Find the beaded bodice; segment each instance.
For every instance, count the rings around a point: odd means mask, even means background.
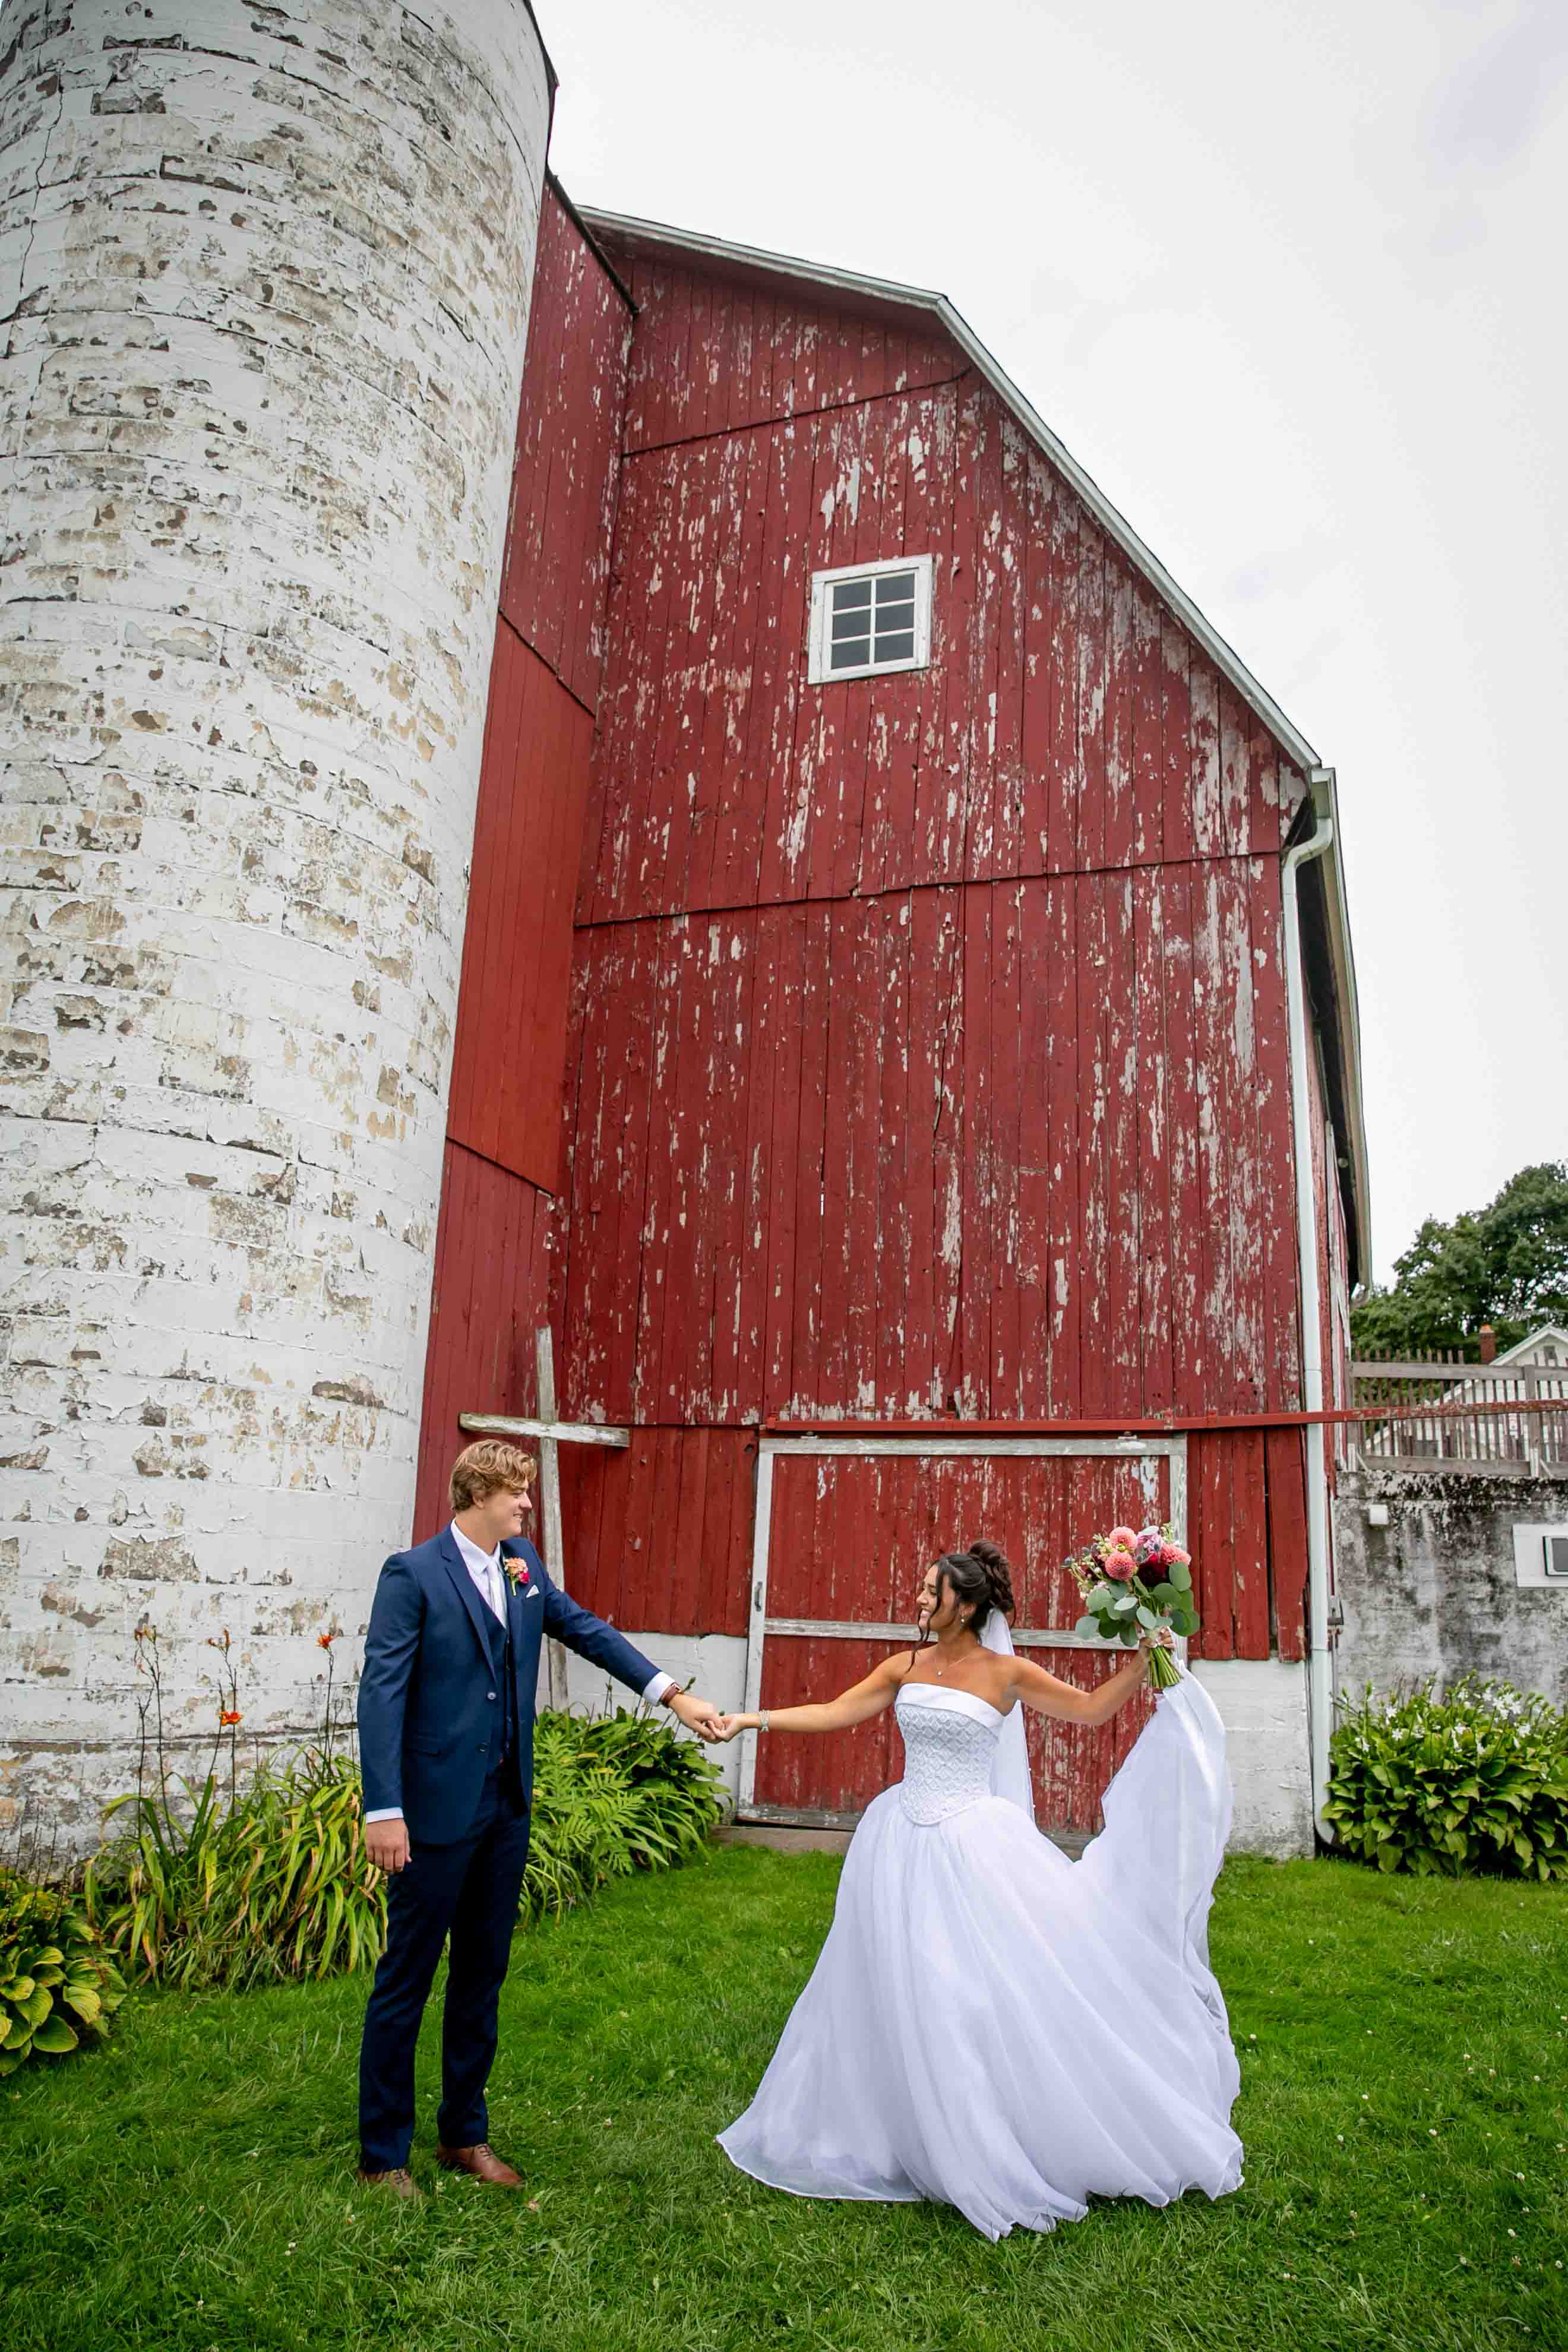
[[[906,1684],[896,1699],[896,1713],[906,1752],[905,1772],[900,1788],[902,1810],[912,1822],[932,1826],[989,1794],[997,1736],[1003,1717],[989,1703],[967,1692]]]

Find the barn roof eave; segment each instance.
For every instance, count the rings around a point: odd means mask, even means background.
[[[1049,427],[945,295],[775,253],[584,205],[580,215],[595,235],[675,252],[906,310],[922,310],[934,317],[1056,468],[1070,483],[1107,533],[1188,630],[1266,726],[1291,761],[1304,772],[1321,768],[1320,755]]]
[[[1355,1230],[1353,1278],[1370,1279],[1370,1209],[1360,1061],[1359,1019],[1343,874],[1335,774],[1057,436],[948,299],[941,293],[764,250],[585,205],[580,216],[595,236],[763,277],[785,279],[875,305],[933,317],[1176,618],[1180,620],[1309,782],[1315,802],[1334,820],[1334,845],[1329,855],[1327,905],[1335,993],[1344,1016],[1342,1032],[1342,1072]]]

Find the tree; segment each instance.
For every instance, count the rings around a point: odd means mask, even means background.
[[[1510,1180],[1488,1206],[1445,1223],[1432,1217],[1424,1221],[1412,1244],[1395,1262],[1395,1280],[1390,1287],[1375,1287],[1352,1309],[1352,1347],[1359,1356],[1411,1357],[1455,1348],[1478,1358],[1479,1328],[1492,1324],[1500,1351],[1512,1346],[1546,1320],[1568,1324],[1568,1163],[1559,1161],[1526,1167]]]

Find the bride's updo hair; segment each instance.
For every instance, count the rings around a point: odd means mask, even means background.
[[[962,1609],[971,1610],[970,1627],[977,1635],[981,1633],[993,1608],[1010,1617],[1016,1606],[1009,1565],[999,1546],[982,1538],[972,1542],[966,1551],[943,1554],[935,1565],[939,1584],[945,1582]]]

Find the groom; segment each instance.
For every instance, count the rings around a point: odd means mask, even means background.
[[[552,1581],[522,1529],[531,1507],[532,1457],[498,1440],[467,1446],[450,1474],[451,1524],[437,1538],[389,1558],[379,1576],[366,1638],[358,1707],[367,1855],[387,1876],[387,1941],[366,2010],[360,2058],[360,2180],[417,2198],[407,2167],[415,2112],[414,2060],[421,2017],[444,1942],[451,1937],[442,2032],[442,2099],[437,2116],[437,2161],[499,2187],[521,2188],[520,2176],[488,2146],[485,2086],[496,2050],[498,2011],[529,1845],[534,1705],[542,1638],[550,1633],[710,1738],[719,1711],[685,1693],[603,1621],[577,1606]]]

